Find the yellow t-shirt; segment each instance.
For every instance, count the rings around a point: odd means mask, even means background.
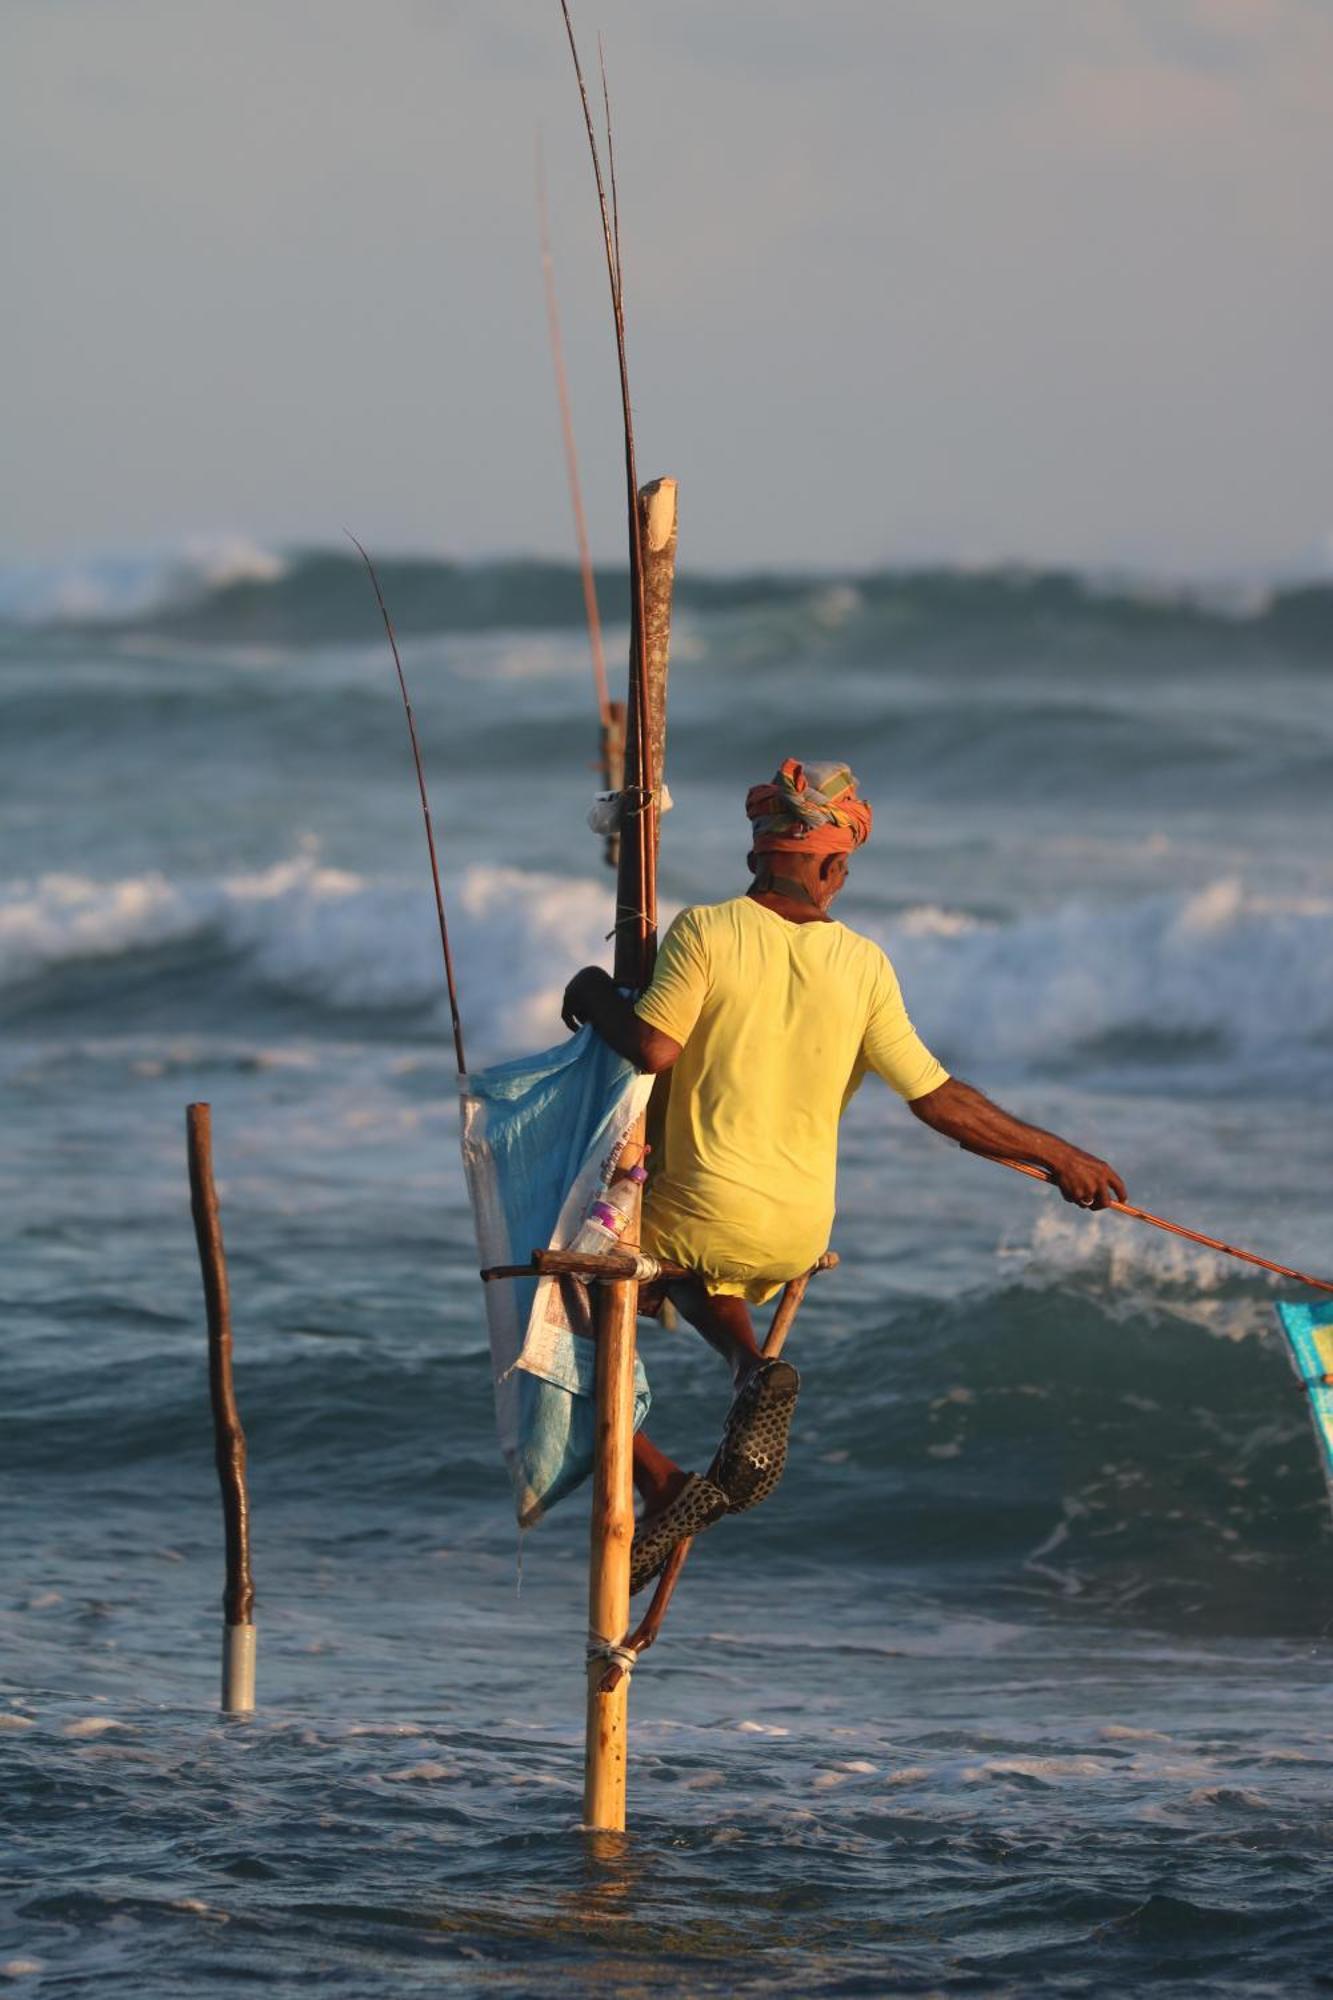
[[[761,1301],[813,1264],[827,1247],[834,1214],[838,1123],[868,1069],[874,1070],[908,1101],[926,1095],[948,1079],[911,1025],[891,963],[875,943],[835,922],[792,923],[749,896],[685,909],[664,938],[652,981],[636,1005],[639,1016],[681,1044],[652,1161],[643,1218],[644,1250],[702,1272],[712,1290]]]

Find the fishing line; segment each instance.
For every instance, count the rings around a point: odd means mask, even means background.
[[[1267,1259],[1255,1253],[1159,1216],[1126,1202],[1111,1200],[1106,1207],[1163,1231],[1315,1289],[1333,1294],[1333,1282]],[[991,1156],[999,1164],[1016,1172],[1049,1184],[1055,1184],[1056,1177],[1045,1169],[1009,1158]]]

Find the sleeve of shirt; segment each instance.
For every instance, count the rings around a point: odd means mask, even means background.
[[[685,908],[674,918],[659,948],[653,978],[634,1009],[640,1017],[683,1046],[696,1023],[709,987],[707,956],[693,909]]]
[[[920,1039],[907,1013],[896,974],[887,957],[881,954],[881,964],[861,1053],[863,1061],[907,1102],[923,1097],[949,1080],[949,1074]]]

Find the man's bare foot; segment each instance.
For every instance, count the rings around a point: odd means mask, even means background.
[[[678,1498],[690,1476],[655,1445],[642,1431],[635,1435],[633,1453],[633,1477],[635,1487],[643,1504],[643,1518],[648,1519],[660,1514]]]
[[[650,1491],[641,1486],[636,1487],[643,1504],[639,1518],[641,1522],[650,1522],[666,1511],[679,1496],[689,1482],[690,1474],[678,1468],[660,1484],[653,1487]]]

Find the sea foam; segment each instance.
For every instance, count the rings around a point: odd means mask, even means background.
[[[921,1034],[947,1061],[1057,1071],[1073,1062],[1120,1069],[1184,1064],[1266,1076],[1308,1063],[1333,1037],[1333,901],[1254,895],[1236,880],[1220,880],[1201,892],[1102,905],[1078,902],[1008,923],[984,922],[931,905],[867,927],[889,951]],[[438,932],[429,887],[420,879],[384,881],[327,865],[310,848],[270,867],[208,880],[173,880],[158,872],[108,881],[59,873],[0,886],[0,991],[160,949],[219,948],[245,986],[335,1013],[428,1015],[444,1006]],[[579,964],[608,961],[612,901],[603,880],[491,864],[468,867],[451,894],[453,938],[465,1019],[478,1053],[512,1052],[558,1037],[562,987]]]

